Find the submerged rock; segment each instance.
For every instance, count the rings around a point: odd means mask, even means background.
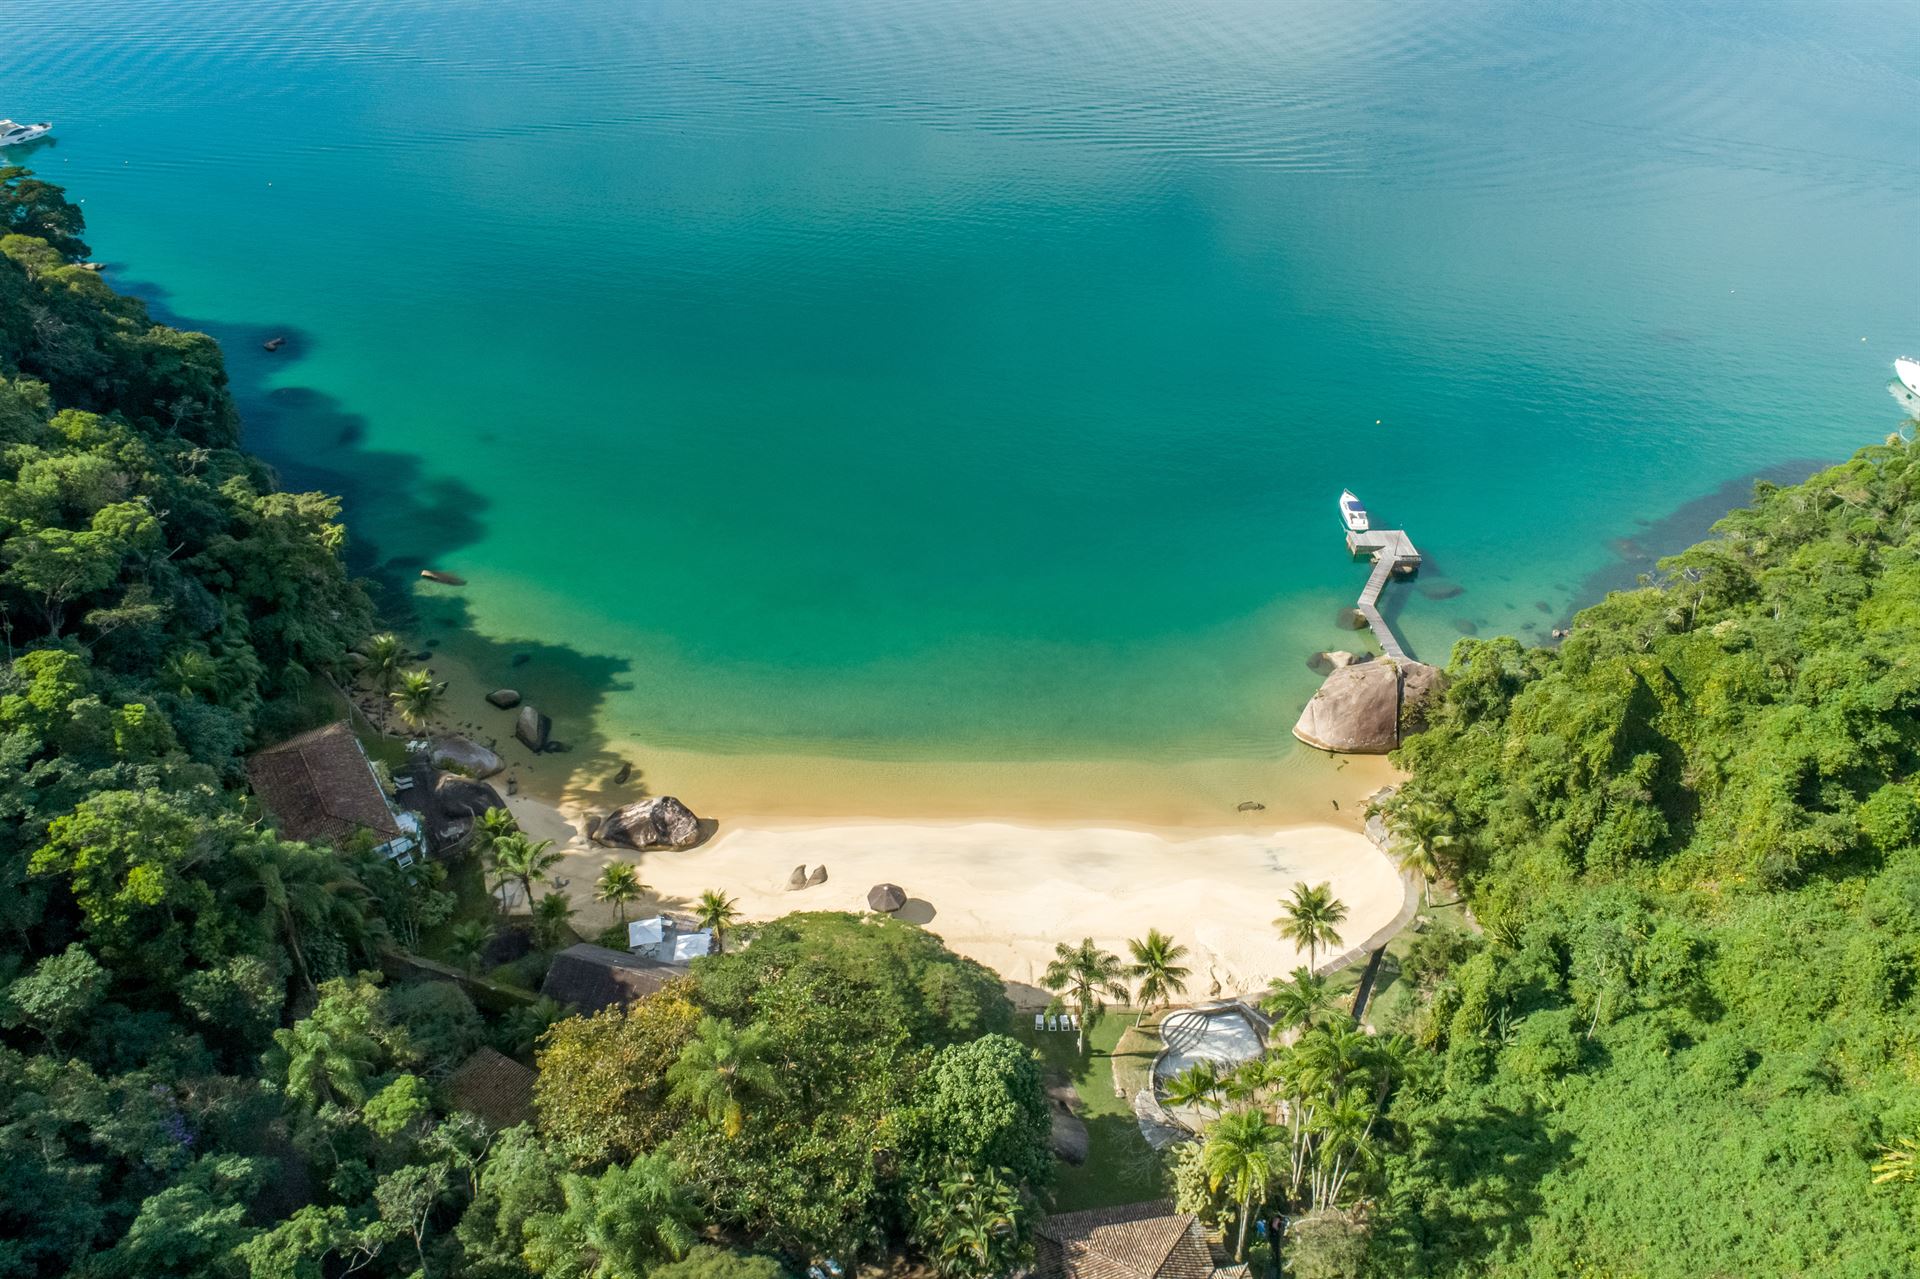
[[[680,849],[688,848],[699,842],[701,835],[699,818],[674,796],[655,796],[624,806],[611,813],[600,826],[598,837],[603,843],[624,845],[639,850],[662,847]]]
[[[623,762],[614,778],[614,784],[625,784],[630,778],[632,774],[632,766],[630,762]]]
[[[514,734],[523,744],[536,753],[545,750],[550,739],[551,723],[549,718],[530,703],[521,707]]]
[[[497,708],[504,709],[510,709],[516,707],[521,702],[521,696],[518,691],[508,688],[501,688],[487,694],[485,700]]]
[[[1425,728],[1425,712],[1444,685],[1444,676],[1436,668],[1415,662],[1400,664],[1383,660],[1358,663],[1333,670],[1302,712],[1293,730],[1296,737],[1309,745],[1337,753],[1384,754],[1397,747],[1405,735]]]

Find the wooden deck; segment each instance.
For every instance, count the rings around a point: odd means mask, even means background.
[[[1378,610],[1378,598],[1387,583],[1397,572],[1407,577],[1417,570],[1422,558],[1404,530],[1372,530],[1363,533],[1347,532],[1347,543],[1350,553],[1357,555],[1371,555],[1374,566],[1356,604],[1356,609],[1366,621],[1385,655],[1397,662],[1413,661]]]

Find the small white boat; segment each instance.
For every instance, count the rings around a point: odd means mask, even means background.
[[[52,127],[51,122],[24,124],[8,119],[0,119],[0,147],[31,141],[48,133]]]
[[[1907,390],[1916,396],[1920,396],[1920,361],[1910,357],[1899,357],[1894,362],[1896,375]]]
[[[1349,532],[1367,532],[1370,528],[1369,517],[1363,505],[1353,493],[1343,490],[1340,496],[1339,505],[1342,522]]]

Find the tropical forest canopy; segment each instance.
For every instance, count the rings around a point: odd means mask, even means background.
[[[1721,520],[1714,537],[1662,563],[1656,580],[1583,611],[1558,651],[1497,639],[1459,643],[1443,713],[1396,757],[1413,775],[1392,803],[1402,824],[1430,831],[1442,869],[1464,888],[1485,932],[1433,931],[1414,950],[1419,999],[1402,1004],[1399,1026],[1436,1055],[1425,1085],[1402,1089],[1392,1111],[1401,1139],[1383,1164],[1372,1264],[1388,1275],[1893,1275],[1920,1272],[1920,1206],[1897,1152],[1920,1131],[1920,610],[1920,449],[1897,436],[1796,487],[1759,486],[1753,505]]]

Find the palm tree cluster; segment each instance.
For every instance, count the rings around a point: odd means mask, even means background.
[[[1340,1017],[1310,1023],[1293,1044],[1276,1048],[1222,1076],[1207,1062],[1170,1082],[1165,1098],[1172,1104],[1200,1104],[1224,1112],[1204,1129],[1201,1157],[1210,1189],[1234,1202],[1240,1219],[1236,1255],[1243,1257],[1249,1225],[1260,1205],[1277,1196],[1290,1210],[1315,1211],[1336,1207],[1356,1193],[1363,1177],[1377,1167],[1387,1102],[1417,1061],[1413,1045],[1402,1036],[1374,1038]]]

